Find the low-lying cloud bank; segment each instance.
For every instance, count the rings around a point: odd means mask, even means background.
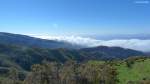
[[[126,48],[135,49],[133,50],[138,50],[146,52],[149,52],[150,50],[150,40],[146,40],[134,39],[122,39],[106,40],[100,40],[89,38],[82,37],[78,36],[37,36],[35,37],[46,39],[52,40],[65,41],[70,43],[75,44],[81,45],[89,47],[102,46],[116,46]]]

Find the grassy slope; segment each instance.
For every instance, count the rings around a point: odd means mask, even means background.
[[[150,59],[148,59],[144,61],[136,61],[135,64],[132,65],[132,68],[129,68],[127,67],[125,62],[122,63],[118,66],[116,66],[119,73],[118,77],[120,82],[119,84],[126,84],[128,80],[129,81],[135,81],[142,80],[144,78],[150,78]]]
[[[139,59],[139,60],[134,61],[134,63],[131,68],[128,68],[126,64],[126,62],[122,61],[119,62],[115,61],[113,62],[115,62],[115,66],[118,72],[118,76],[119,82],[118,84],[127,84],[128,81],[138,81],[143,79],[144,78],[149,78],[150,80],[150,59],[146,59],[143,61]],[[98,64],[96,63],[101,64],[105,63],[106,62],[100,61],[89,61],[89,63],[94,64]]]

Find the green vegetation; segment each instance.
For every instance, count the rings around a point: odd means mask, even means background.
[[[6,75],[1,75],[0,80],[0,84],[150,84],[150,58],[142,57],[131,57],[125,60],[104,61],[90,61],[82,63],[78,63],[74,61],[68,61],[62,64],[63,63],[52,62],[44,61],[40,64],[34,64],[31,69],[31,71],[27,72],[26,75],[21,74],[20,71],[14,68],[11,68],[8,73],[4,74]]]
[[[144,80],[148,79],[150,82],[150,59],[144,59],[146,60],[139,59],[137,61],[136,59],[132,65],[131,63],[131,67],[128,67],[126,62],[121,62],[117,67],[116,65],[117,69],[117,70],[119,74],[118,75],[118,79],[120,80],[120,84],[127,84],[127,82],[132,82],[130,81],[135,82],[136,82],[140,80]]]

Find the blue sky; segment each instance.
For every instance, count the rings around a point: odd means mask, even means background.
[[[7,32],[23,34],[35,34],[62,35],[77,35],[82,34],[89,35],[93,34],[97,35],[120,34],[150,34],[150,2],[147,0],[0,0],[0,32]]]

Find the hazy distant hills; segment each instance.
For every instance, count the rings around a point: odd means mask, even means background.
[[[146,55],[142,52],[130,49],[127,49],[119,47],[113,47],[101,46],[97,46],[99,47],[90,48],[86,48],[79,50],[87,53],[86,56],[93,57],[95,57],[95,59],[100,58],[105,60],[106,59],[117,59],[115,58],[119,59],[122,59],[127,58],[131,56],[139,56]]]
[[[82,47],[74,44],[73,44],[65,42],[56,41],[52,40],[48,40],[37,38],[31,37],[24,35],[14,34],[8,33],[0,32],[0,43],[3,44],[1,43],[6,44],[11,44],[24,46],[35,47],[50,48],[69,48],[73,49],[80,48]]]
[[[22,35],[11,34],[7,33],[0,33],[0,66],[3,67],[12,67],[10,66],[16,67],[20,69],[24,69],[28,70],[32,64],[35,64],[40,63],[44,60],[53,61],[64,62],[68,60],[74,60],[79,61],[79,62],[93,59],[94,60],[106,60],[119,59],[123,59],[132,56],[142,56],[146,55],[142,52],[134,50],[121,48],[119,47],[112,47],[102,46],[90,48],[88,48],[76,49],[80,47],[67,43],[63,42],[59,42],[51,40],[46,40],[35,38],[30,37]]]
[[[115,34],[117,35],[113,34],[115,35],[90,35],[90,37],[91,37],[102,40],[107,40],[120,39],[138,39],[145,40],[150,39],[150,34]]]

